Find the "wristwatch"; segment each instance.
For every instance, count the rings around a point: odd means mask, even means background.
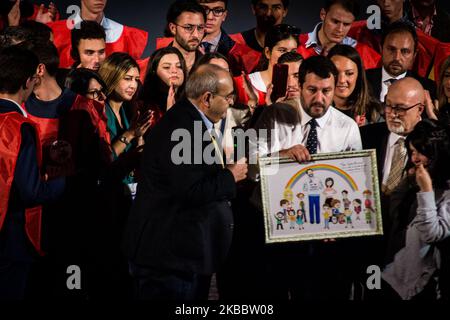
[[[130,142],[128,140],[125,136],[121,136],[119,139],[119,141],[125,144],[125,145],[129,145]]]

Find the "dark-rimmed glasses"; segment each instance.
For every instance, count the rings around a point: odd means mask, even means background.
[[[219,7],[213,8],[211,9],[205,6],[203,6],[204,9],[206,13],[208,16],[211,11],[215,17],[222,17],[226,10],[227,9]]]
[[[423,103],[418,103],[410,107],[402,105],[393,106],[386,103],[384,103],[383,106],[386,113],[389,113],[396,112],[394,113],[400,116],[404,116],[407,112],[409,110],[420,105],[423,106]]]
[[[192,34],[197,29],[198,32],[200,33],[204,33],[206,28],[204,24],[197,25],[189,24],[183,25],[179,25],[175,23],[174,23],[175,25],[184,29],[187,33]]]

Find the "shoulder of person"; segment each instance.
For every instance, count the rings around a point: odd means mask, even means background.
[[[334,122],[333,125],[339,127],[345,128],[349,128],[352,126],[357,126],[355,120],[345,114],[336,108],[332,107],[330,107],[331,115],[330,119]]]

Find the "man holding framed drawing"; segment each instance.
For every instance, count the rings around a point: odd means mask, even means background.
[[[322,154],[312,155],[312,161],[299,164],[293,160],[285,158],[275,158],[269,157],[260,159],[262,198],[265,218],[266,238],[266,243],[353,237],[382,234],[381,213],[379,195],[378,179],[375,150]],[[275,228],[277,224],[273,215],[279,210],[278,205],[281,201],[292,202],[294,198],[289,195],[302,193],[309,198],[305,206],[309,209],[311,214],[309,222],[303,224],[303,229],[290,229],[282,226]],[[328,182],[333,180],[333,188],[336,192],[329,194],[323,192],[319,193]],[[362,219],[356,219],[360,212],[358,203],[361,203]],[[348,202],[355,202],[355,206],[348,205]],[[297,204],[294,204],[294,210],[299,209]],[[311,213],[314,206],[315,216]],[[277,173],[272,169],[274,165]]]
[[[358,151],[362,149],[361,138],[357,124],[349,117],[332,107],[332,103],[338,74],[336,67],[327,57],[315,56],[303,61],[300,67],[299,76],[301,106],[294,106],[283,104],[274,104],[263,111],[254,128],[259,132],[261,128],[270,131],[276,131],[276,135],[268,134],[268,139],[260,138],[250,143],[254,148],[251,152],[257,152],[260,158],[269,157],[273,160],[284,158],[298,168],[304,168],[311,159],[311,154],[315,157],[323,153]],[[249,250],[240,248],[247,253],[241,264],[252,270],[252,274],[246,274],[246,281],[261,284],[251,297],[283,297],[283,290],[290,293],[291,299],[347,299],[350,293],[351,283],[351,271],[347,269],[352,263],[353,258],[348,240],[333,241],[302,242],[279,245],[267,244],[257,248],[253,247]],[[351,221],[356,228],[356,219],[345,218],[344,208],[339,209],[336,203],[333,209],[328,203],[328,209],[323,210],[325,179],[308,185],[305,172],[300,183],[294,187],[281,190],[282,194],[278,195],[276,211],[271,212],[274,230],[281,235],[288,234],[302,235],[308,233],[313,224],[323,234],[328,234],[321,239],[330,238],[336,235],[336,225],[333,221]],[[297,227],[292,228],[289,221],[282,218],[283,214],[279,214],[281,203],[288,203],[296,213]],[[295,277],[287,282],[279,277],[279,271],[290,269],[311,276],[305,277]],[[313,169],[310,175],[322,178],[321,169]],[[329,270],[332,265],[333,277],[323,277]],[[254,206],[261,209],[260,200],[255,200]],[[309,211],[311,200],[314,204],[314,210]],[[323,233],[325,220],[329,228]],[[345,231],[345,225],[338,222],[340,227]],[[339,176],[333,175],[334,181],[338,181]],[[247,243],[240,243],[243,247],[247,248]],[[354,232],[349,222],[350,230],[346,232]],[[307,186],[307,192],[303,186],[306,182]],[[364,202],[361,193],[358,197]],[[251,234],[244,234],[248,238]],[[317,239],[321,237],[311,237]]]

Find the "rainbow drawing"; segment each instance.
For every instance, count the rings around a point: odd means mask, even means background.
[[[290,189],[292,190],[295,185],[306,173],[310,169],[316,171],[327,171],[336,174],[342,178],[350,187],[353,192],[358,191],[358,187],[354,180],[351,176],[341,169],[335,166],[324,164],[317,164],[319,165],[314,165],[306,167],[301,170],[294,175],[288,182],[285,189]]]

